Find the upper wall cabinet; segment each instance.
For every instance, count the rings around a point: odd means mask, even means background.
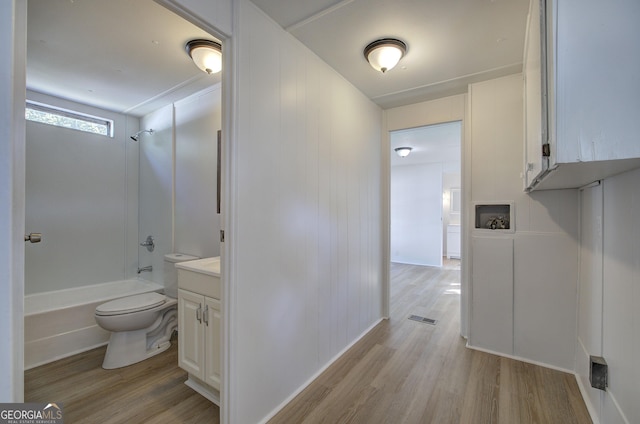
[[[575,188],[640,166],[640,49],[638,45],[640,38],[640,4],[639,0],[618,0],[614,2],[604,2],[597,0],[531,0],[524,57],[525,131],[525,164],[524,174],[525,190]]]

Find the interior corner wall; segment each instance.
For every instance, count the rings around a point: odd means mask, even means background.
[[[236,134],[231,161],[234,191],[227,240],[235,256],[227,275],[232,291],[231,331],[234,344],[231,354],[230,382],[234,403],[230,408],[230,421],[236,424],[264,422],[347,347],[382,318],[381,178],[381,110],[305,47],[271,20],[249,1],[240,0],[235,10],[234,41],[236,109]]]
[[[138,234],[139,242],[144,241],[150,234],[154,239],[155,247],[152,253],[145,248],[139,248],[139,267],[153,266],[150,275],[143,274],[145,278],[163,284],[164,255],[174,251],[173,240],[173,190],[174,144],[173,105],[170,104],[144,116],[140,121],[140,130],[153,129],[153,134],[143,133],[139,139],[140,156],[139,189],[139,230]]]
[[[154,236],[156,247],[152,253],[140,247],[140,267],[152,265],[151,280],[160,283],[164,282],[163,271],[164,255],[172,252],[188,254],[199,257],[212,257],[220,255],[219,231],[220,227],[220,216],[216,211],[217,167],[217,132],[221,124],[221,106],[220,85],[216,85],[152,112],[141,119],[141,129],[153,129],[153,134],[142,134],[140,138],[140,213],[139,238],[141,242],[149,235]]]
[[[640,397],[640,366],[637,359],[640,355],[640,275],[640,185],[640,170],[634,170],[603,180],[600,186],[584,189],[581,198],[581,255],[576,373],[597,420],[604,424],[640,422],[640,409],[637,401]],[[589,355],[603,356],[608,365],[608,388],[604,391],[591,388],[589,381]]]

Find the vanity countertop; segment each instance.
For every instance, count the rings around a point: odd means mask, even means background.
[[[176,268],[182,269],[190,271],[197,272],[209,275],[216,277],[220,277],[220,256],[216,257],[212,257],[177,263],[175,264]]]

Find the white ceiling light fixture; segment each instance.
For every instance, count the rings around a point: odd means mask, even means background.
[[[187,42],[185,49],[198,68],[209,74],[214,74],[220,72],[222,68],[222,48],[219,43],[203,39],[198,39]]]
[[[384,38],[375,41],[366,46],[364,50],[364,56],[373,68],[383,73],[383,74],[397,65],[400,60],[405,55],[407,48],[406,44],[400,40],[392,38]]]
[[[412,149],[411,147],[399,147],[394,149],[398,156],[403,157],[401,158],[406,157],[411,153]]]

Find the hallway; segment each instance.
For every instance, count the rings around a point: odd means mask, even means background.
[[[591,422],[573,375],[469,349],[459,334],[460,261],[445,259],[443,268],[415,266],[395,263],[391,265],[391,319],[381,323],[334,364],[269,422],[273,424],[351,423],[374,424],[380,423],[435,424],[459,423],[470,424],[496,423],[501,424],[585,424]],[[65,421],[71,423],[219,423],[219,409],[183,384],[187,374],[177,367],[177,351],[175,343],[166,353],[123,369],[106,371],[100,367],[105,348],[100,348],[33,369],[25,372],[26,400],[30,402],[60,402],[64,404]],[[436,325],[408,320],[411,314],[436,319]]]
[[[413,424],[480,423],[522,424],[533,423],[583,424],[591,422],[573,375],[465,348],[465,340],[459,335],[460,261],[446,260],[444,268],[424,267],[392,263],[391,268],[391,319],[380,324],[326,371],[283,410],[271,420],[271,424],[308,423],[409,423]],[[412,314],[437,320],[435,325],[408,320]]]

